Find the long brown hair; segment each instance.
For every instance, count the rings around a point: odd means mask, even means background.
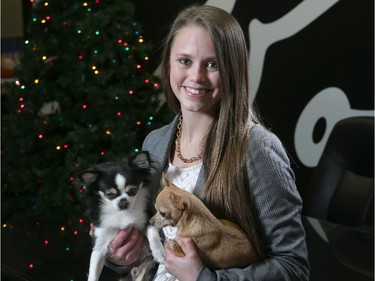
[[[258,122],[252,109],[249,94],[248,67],[248,55],[246,43],[242,29],[234,17],[222,9],[208,5],[200,6],[194,5],[180,12],[171,27],[170,32],[166,39],[162,60],[162,80],[167,103],[176,114],[181,110],[179,101],[175,96],[169,83],[170,71],[170,52],[176,33],[183,27],[190,26],[199,26],[203,28],[209,33],[215,49],[222,90],[220,108],[207,137],[203,161],[203,165],[207,176],[204,190],[205,202],[216,216],[229,219],[241,226],[253,243],[257,252],[258,256],[262,256],[263,252],[252,209],[252,199],[249,192],[250,188],[247,176],[247,159],[249,147],[250,122]]]

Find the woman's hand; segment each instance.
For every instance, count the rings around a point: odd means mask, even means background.
[[[109,245],[108,250],[107,257],[110,262],[116,265],[123,266],[130,265],[138,260],[142,251],[145,238],[144,234],[136,228],[132,227],[128,227],[121,230]]]
[[[142,251],[145,238],[143,233],[137,229],[133,227],[128,227],[119,231],[119,232],[109,245],[107,255],[107,259],[112,263],[119,266],[124,266],[132,264],[138,260]],[[90,226],[90,236],[93,236],[95,230],[92,224]]]
[[[180,281],[195,281],[202,265],[202,262],[197,253],[194,243],[192,239],[188,237],[181,237],[181,241],[184,245],[185,252],[185,256],[182,257],[176,256],[166,246],[166,257],[165,266],[166,270]]]

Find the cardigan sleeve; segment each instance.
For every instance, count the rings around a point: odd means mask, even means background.
[[[295,185],[294,174],[290,167],[289,160],[281,143],[277,137],[259,125],[255,125],[251,128],[248,171],[250,182],[251,194],[260,235],[265,249],[265,258],[260,261],[242,269],[236,268],[212,271],[203,265],[201,269],[197,280],[201,281],[222,280],[246,280],[259,281],[266,280],[270,281],[283,280],[309,280],[309,264],[307,256],[307,249],[305,239],[305,232],[301,221],[302,201]]]

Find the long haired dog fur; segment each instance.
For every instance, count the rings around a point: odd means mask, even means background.
[[[149,225],[149,220],[153,212],[150,187],[153,169],[149,153],[145,151],[128,155],[125,159],[117,162],[109,162],[96,165],[78,175],[80,182],[86,187],[88,203],[88,217],[94,226],[93,245],[90,261],[88,280],[93,281],[99,280],[105,261],[105,257],[111,242],[120,230],[129,226],[133,226],[144,232],[148,241],[145,245],[142,255],[139,261],[133,265],[130,273],[125,276],[120,280],[150,280],[157,269],[158,263],[164,263],[165,257],[165,250],[161,242],[158,229],[153,226]]]
[[[227,220],[220,220],[215,217],[203,203],[202,201],[193,194],[183,190],[177,187],[165,178],[163,180],[164,188],[157,197],[155,206],[158,212],[151,218],[150,223],[160,228],[166,226],[177,226],[177,233],[176,240],[168,240],[167,247],[178,256],[185,256],[185,250],[179,239],[180,236],[192,238],[195,243],[198,254],[204,264],[210,268],[217,269],[239,267],[244,267],[249,265],[258,259],[252,244],[239,226],[234,223]]]

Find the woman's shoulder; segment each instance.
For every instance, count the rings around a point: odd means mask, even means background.
[[[281,145],[281,141],[280,140],[271,130],[267,129],[264,125],[257,123],[251,125],[250,132],[250,144],[261,145]]]
[[[176,123],[177,117],[169,123],[163,126],[150,132],[146,137],[143,144],[143,149],[147,148],[152,147],[160,143],[164,143],[169,140],[169,136],[174,133],[175,129],[175,125]]]
[[[249,148],[250,158],[254,160],[254,158],[263,158],[265,157],[269,159],[271,155],[274,160],[277,154],[277,158],[281,158],[285,161],[289,162],[288,156],[284,146],[278,136],[270,130],[265,127],[264,125],[260,124],[253,124],[250,130],[249,144]]]
[[[150,132],[146,138],[146,139],[149,138],[165,135],[167,133],[171,130],[173,121],[172,122],[154,130]]]
[[[295,176],[291,166],[291,162],[287,151],[278,136],[274,133],[260,124],[252,125],[250,132],[249,149],[248,148],[249,169],[253,186],[261,186],[268,181],[268,182],[275,186],[279,185],[280,189],[291,189],[294,193],[295,182],[294,184]],[[265,189],[262,191],[271,190],[273,189]]]

